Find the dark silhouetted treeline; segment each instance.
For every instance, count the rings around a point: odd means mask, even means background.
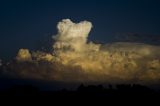
[[[148,98],[155,97],[160,97],[160,92],[158,91],[153,90],[145,86],[134,84],[133,85],[129,84],[125,84],[117,85],[113,87],[112,85],[108,85],[107,87],[103,87],[102,85],[89,85],[85,86],[82,84],[76,89],[78,90],[70,90],[64,89],[56,91],[42,91],[38,89],[39,88],[29,85],[15,85],[7,89],[3,90],[0,91],[0,96],[16,96],[37,97],[73,97],[82,97],[86,98],[91,97],[150,97]]]

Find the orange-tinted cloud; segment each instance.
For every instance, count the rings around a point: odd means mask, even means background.
[[[18,60],[15,62],[10,65],[13,74],[23,78],[36,78],[46,80],[50,80],[76,82],[122,82],[145,83],[157,83],[160,79],[160,46],[154,46],[145,44],[135,43],[124,43],[122,42],[103,45],[101,44],[96,44],[92,42],[87,42],[87,38],[92,27],[92,23],[87,21],[83,21],[79,23],[73,23],[70,19],[65,19],[58,23],[57,27],[58,31],[57,35],[53,37],[55,41],[53,45],[53,52],[49,53],[44,52],[40,51],[31,52],[26,49],[20,49],[16,58]]]

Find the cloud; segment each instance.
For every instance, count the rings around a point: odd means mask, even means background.
[[[0,68],[2,65],[2,60],[0,58]]]
[[[83,21],[79,23],[74,23],[69,19],[63,19],[62,21],[58,23],[57,28],[58,30],[58,34],[55,36],[52,37],[55,39],[56,43],[54,43],[53,47],[56,51],[57,49],[61,50],[72,50],[77,52],[84,51],[89,49],[86,44],[87,42],[87,38],[90,31],[92,27],[92,23],[87,21]]]
[[[83,21],[79,23],[74,23],[69,19],[64,19],[57,24],[58,33],[52,38],[56,41],[53,45],[53,52],[48,53],[48,52],[37,51],[33,51],[30,53],[28,49],[20,49],[18,53],[16,58],[16,62],[11,63],[10,67],[11,71],[7,73],[12,73],[16,76],[24,78],[31,78],[47,80],[61,81],[66,82],[66,81],[71,82],[116,82],[122,83],[126,82],[139,83],[157,83],[160,79],[160,47],[156,46],[138,43],[126,43],[122,42],[106,44],[96,44],[92,42],[88,42],[87,39],[92,27],[92,23],[87,21]]]
[[[118,42],[130,42],[145,43],[155,45],[160,45],[160,36],[155,34],[150,34],[136,33],[119,33],[113,36],[113,41]]]
[[[31,55],[28,49],[20,49],[16,57],[17,61],[31,61],[32,59]]]

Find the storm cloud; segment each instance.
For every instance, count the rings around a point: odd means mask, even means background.
[[[20,49],[16,57],[16,60],[9,65],[11,70],[7,73],[23,78],[29,78],[38,79],[59,81],[66,82],[112,82],[123,83],[127,82],[138,83],[143,83],[147,84],[152,83],[157,83],[160,79],[160,47],[146,44],[129,42],[119,42],[107,44],[97,44],[92,42],[88,42],[89,31],[90,32],[92,28],[92,23],[88,21],[84,21],[77,23],[72,22],[70,19],[64,19],[57,24],[57,30],[58,28],[57,34],[53,36],[53,40],[56,40],[52,46],[54,51],[48,53],[41,51],[31,51],[27,49]]]

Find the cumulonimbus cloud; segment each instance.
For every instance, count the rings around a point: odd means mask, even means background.
[[[145,44],[135,43],[128,43],[120,42],[108,44],[96,44],[92,42],[87,42],[87,39],[92,27],[92,23],[87,21],[83,21],[79,23],[74,23],[69,19],[64,19],[58,23],[57,27],[58,31],[57,35],[53,36],[55,42],[53,45],[53,52],[49,53],[44,52],[40,51],[31,52],[27,49],[20,49],[16,58],[16,62],[11,63],[10,68],[13,71],[10,71],[12,74],[23,78],[36,78],[46,80],[64,81],[75,82],[119,82],[148,83],[154,82],[157,83],[160,79],[160,46],[154,46]]]

